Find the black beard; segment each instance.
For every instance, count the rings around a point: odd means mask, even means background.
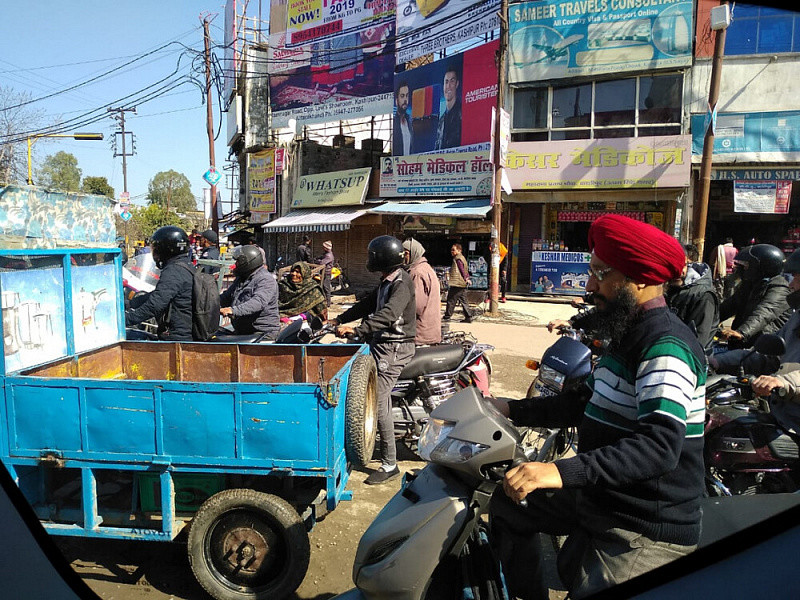
[[[617,290],[617,296],[611,301],[605,299],[605,305],[603,309],[598,308],[594,311],[590,326],[586,329],[591,332],[596,339],[609,341],[611,346],[618,346],[634,321],[639,316],[639,307],[633,292],[626,287],[620,286]]]

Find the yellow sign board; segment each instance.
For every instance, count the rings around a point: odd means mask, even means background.
[[[315,208],[333,206],[344,206],[363,205],[368,187],[371,168],[363,168],[302,176],[296,189],[291,204],[291,208]]]
[[[247,206],[251,213],[250,223],[266,223],[269,219],[269,215],[276,212],[275,148],[256,153],[248,154],[247,175]]]

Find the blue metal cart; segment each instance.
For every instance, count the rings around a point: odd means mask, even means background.
[[[310,551],[307,533],[316,520],[352,494],[346,490],[351,464],[368,462],[374,443],[376,367],[365,345],[304,345],[125,342],[120,255],[118,250],[0,250],[0,285],[4,350],[2,358],[3,404],[0,413],[0,457],[50,534],[91,537],[171,541],[188,525],[188,559],[199,582],[215,598],[284,598],[298,587],[307,572]]]

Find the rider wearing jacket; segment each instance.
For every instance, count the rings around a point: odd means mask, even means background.
[[[742,282],[731,297],[723,301],[720,307],[720,322],[734,317],[731,327],[721,330],[720,335],[729,340],[729,345],[744,349],[752,346],[758,336],[763,333],[774,333],[784,325],[792,312],[786,300],[789,293],[789,288],[785,279],[781,274],[785,255],[777,247],[767,244],[757,244],[743,249],[735,259],[736,267],[741,273]]]
[[[135,308],[125,311],[126,325],[136,325],[150,318],[155,318],[158,324],[158,339],[178,341],[192,341],[192,300],[193,278],[191,271],[180,263],[191,266],[189,258],[189,238],[183,229],[175,226],[164,226],[155,231],[151,239],[152,253],[157,266],[161,270],[158,282],[154,290],[143,297],[143,301]]]
[[[681,277],[669,283],[666,287],[665,295],[668,305],[677,315],[686,324],[695,332],[701,345],[710,354],[714,336],[719,326],[719,301],[711,274],[711,269],[707,264],[699,262],[687,262]]]

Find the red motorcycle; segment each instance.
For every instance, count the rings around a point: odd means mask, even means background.
[[[724,375],[711,375],[707,383],[706,394],[707,405],[705,428],[705,462],[707,489],[709,496],[794,492],[800,489],[800,406],[779,397],[775,393],[766,398],[755,396],[750,383],[754,376],[744,374],[741,366],[738,376]],[[785,341],[777,335],[766,334],[759,337],[753,351],[770,356],[781,356],[785,351]],[[783,364],[780,372],[800,368],[799,364]]]

